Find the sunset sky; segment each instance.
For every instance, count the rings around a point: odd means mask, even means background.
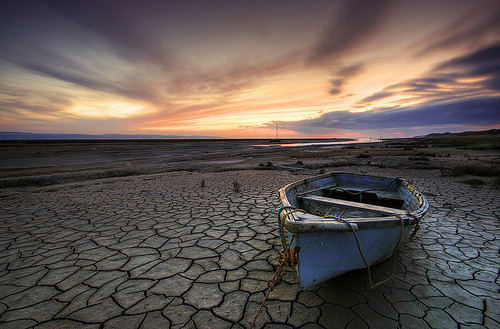
[[[500,6],[497,0],[326,1],[304,0],[261,1],[79,0],[41,1],[7,0],[0,3],[0,131],[102,134],[107,133],[134,134],[197,135],[237,138],[272,138],[278,123],[281,137],[407,137],[435,132],[474,130],[500,128]]]

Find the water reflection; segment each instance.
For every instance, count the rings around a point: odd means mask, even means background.
[[[358,139],[360,140],[342,141],[310,141],[306,142],[286,143],[271,143],[267,144],[251,145],[257,147],[296,147],[313,146],[317,146],[340,145],[338,146],[345,145],[363,143],[381,142],[381,139]]]

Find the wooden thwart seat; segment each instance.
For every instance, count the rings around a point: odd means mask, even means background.
[[[338,199],[327,197],[312,195],[307,196],[303,196],[299,198],[302,200],[316,202],[342,207],[353,208],[372,211],[388,214],[404,215],[408,213],[407,211],[400,209],[386,207],[357,202],[350,201]]]

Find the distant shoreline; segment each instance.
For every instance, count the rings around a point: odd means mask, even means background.
[[[220,137],[195,135],[189,136],[167,135],[157,135],[135,134],[80,134],[58,133],[42,133],[20,132],[0,132],[0,140],[102,140],[133,140],[150,139],[154,140],[159,139],[159,140],[166,139],[166,140],[173,139],[220,139]]]
[[[264,141],[269,142],[275,140],[267,138],[230,138],[206,136],[187,136],[165,135],[140,135],[118,134],[100,134],[96,135],[84,134],[63,134],[41,133],[6,132],[5,132],[0,132],[0,141],[43,141],[47,142],[52,141],[71,141],[75,142],[86,141],[107,141],[111,142],[118,141],[162,141],[166,142],[173,141],[220,141],[224,140],[239,141]],[[280,142],[287,143],[301,141],[307,142],[320,140],[323,141],[346,141],[357,140],[350,138],[318,138],[307,137],[303,138],[280,138]]]
[[[41,144],[45,143],[50,144],[55,144],[59,143],[64,144],[76,143],[81,144],[126,143],[133,143],[137,144],[146,143],[176,143],[183,142],[188,143],[211,142],[237,142],[260,143],[264,144],[269,143],[269,139],[259,138],[254,139],[246,138],[231,139],[229,138],[148,138],[141,138],[137,139],[133,138],[84,138],[80,139],[0,139],[0,144],[13,143]],[[342,138],[293,138],[289,139],[283,138],[280,143],[276,143],[274,144],[302,143],[325,142],[342,142],[355,141],[358,139]]]

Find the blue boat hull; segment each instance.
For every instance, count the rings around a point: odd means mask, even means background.
[[[279,190],[283,205],[287,208],[284,212],[281,230],[286,230],[291,249],[299,247],[297,255],[298,264],[295,266],[301,289],[307,290],[320,283],[353,270],[365,268],[382,261],[393,255],[399,244],[418,223],[428,208],[427,199],[403,180],[341,173],[333,173],[310,178],[290,184]],[[325,189],[332,190],[339,195],[338,190],[346,191],[347,186],[352,191],[361,191],[366,194],[377,194],[380,198],[378,205],[365,204],[361,202],[346,201],[323,196]],[[317,215],[322,208],[331,210],[337,207],[342,210],[356,208],[351,212],[347,211],[343,217]],[[400,201],[401,209],[391,208],[379,205],[385,201],[392,205],[396,199]],[[350,199],[358,199],[358,194]],[[316,213],[310,214],[311,208]],[[368,199],[374,199],[370,195]]]
[[[361,256],[357,246],[356,240],[351,232],[347,231],[331,231],[327,232],[305,233],[297,235],[292,243],[292,248],[299,246],[300,250],[298,258],[300,262],[296,267],[301,289],[307,290],[313,287],[317,284],[354,270],[365,268],[365,264]],[[399,239],[400,230],[397,226],[396,228],[387,228],[363,230],[357,232],[363,253],[369,265],[373,265],[386,259],[394,253],[395,247]],[[403,232],[404,236],[408,235],[410,227],[406,226]],[[292,234],[289,232],[289,239],[292,239]]]

